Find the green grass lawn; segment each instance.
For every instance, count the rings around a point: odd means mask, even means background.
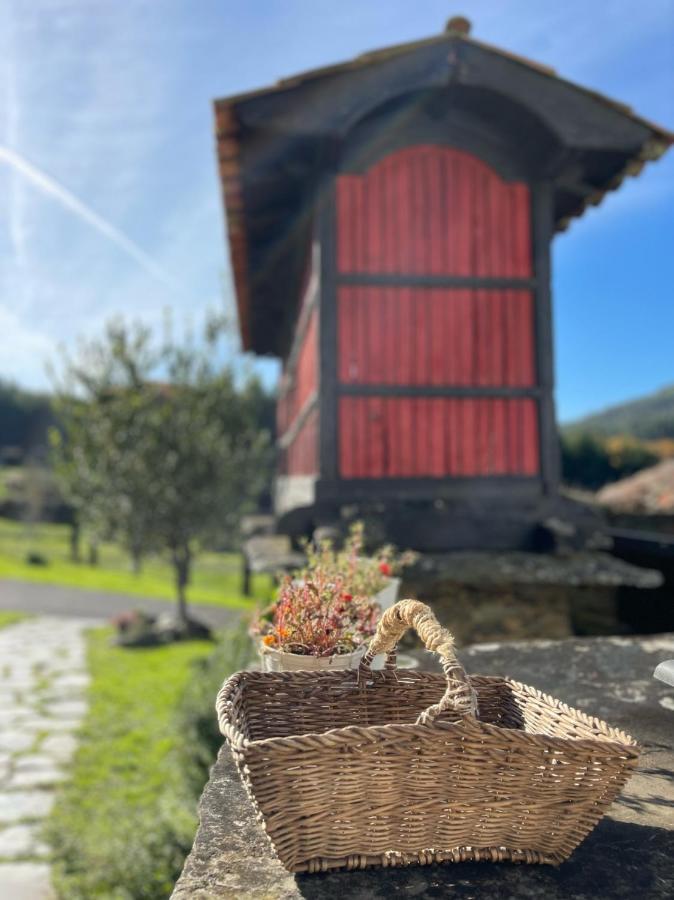
[[[16,612],[0,611],[0,629],[8,625],[14,624],[19,621],[26,617],[24,614]]]
[[[0,501],[4,500],[6,496],[7,492],[6,486],[7,472],[8,470],[4,467],[0,467]]]
[[[194,666],[214,652],[212,643],[196,641],[160,647],[130,650],[111,646],[109,629],[99,629],[89,635],[90,705],[71,770],[71,780],[62,787],[47,826],[47,835],[54,849],[55,879],[58,895],[66,900],[92,900],[97,897],[123,900],[157,900],[168,896],[192,842],[196,826],[196,797],[193,776],[194,743],[185,739],[187,728],[180,720],[181,702],[191,678],[202,680]],[[225,654],[219,678],[224,678],[238,663],[236,637],[221,645],[220,652]],[[213,718],[214,689],[209,690],[208,717]]]
[[[0,578],[7,578],[168,600],[174,600],[173,574],[169,564],[159,557],[148,558],[138,576],[131,571],[129,557],[115,545],[106,543],[99,546],[99,565],[93,566],[83,563],[76,564],[69,560],[69,529],[66,525],[42,524],[31,526],[0,518]],[[237,554],[227,553],[203,552],[197,558],[188,595],[190,602],[238,608],[250,608],[252,601],[242,596],[240,590],[240,558]],[[253,581],[253,596],[258,600],[267,601],[271,596],[272,588],[271,579],[266,576],[256,576]],[[30,552],[38,553],[46,559],[48,565],[40,566],[27,564],[26,557]]]

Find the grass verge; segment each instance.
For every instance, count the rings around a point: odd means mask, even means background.
[[[73,563],[69,557],[69,526],[54,524],[28,525],[0,518],[0,578],[12,579],[160,599],[174,600],[175,594],[172,568],[162,557],[150,557],[139,574],[131,572],[129,558],[114,544],[104,543],[99,546],[99,563],[95,567],[84,563]],[[234,553],[202,552],[197,558],[194,566],[192,583],[188,593],[190,602],[244,609],[251,607],[251,600],[242,595],[240,589],[240,557]],[[263,601],[271,598],[272,588],[271,578],[257,575],[253,580],[253,595]],[[29,565],[26,561],[27,553],[39,553],[48,563],[43,566]]]
[[[0,628],[13,624],[26,618],[25,614],[17,612],[0,611]]]
[[[193,839],[196,825],[196,801],[204,781],[208,751],[193,743],[194,726],[182,718],[188,710],[194,722],[214,719],[214,693],[202,698],[208,704],[199,713],[186,698],[187,686],[207,670],[206,658],[219,654],[218,680],[238,665],[234,642],[227,637],[216,650],[208,642],[189,642],[157,648],[129,650],[111,646],[109,629],[101,629],[90,634],[89,661],[92,678],[89,697],[90,704],[69,780],[59,794],[47,826],[47,836],[54,849],[54,880],[59,897],[69,900],[157,900],[168,897]]]

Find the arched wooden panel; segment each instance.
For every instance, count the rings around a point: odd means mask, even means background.
[[[338,231],[337,266],[340,273],[384,273],[526,278],[532,274],[529,188],[524,183],[507,183],[482,161],[463,151],[444,146],[410,146],[385,157],[364,174],[343,174],[338,177],[336,198]]]
[[[508,183],[482,161],[461,150],[445,146],[420,145],[393,152],[362,174],[342,173],[336,181],[337,326],[337,380],[345,386],[367,385],[368,396],[343,396],[339,402],[339,470],[342,478],[533,476],[539,472],[538,401],[532,396],[502,396],[509,390],[521,392],[536,389],[535,312],[532,285],[532,247],[529,187],[524,183]],[[479,388],[486,396],[452,396],[452,389]],[[372,284],[376,276],[395,277],[395,284]],[[395,396],[395,390],[413,387],[418,396]],[[443,279],[466,279],[465,286],[437,283]],[[435,276],[434,283],[418,284],[418,276]],[[435,391],[423,396],[424,386]],[[387,390],[376,395],[377,385]]]

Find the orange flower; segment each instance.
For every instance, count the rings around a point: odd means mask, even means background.
[[[262,642],[267,646],[271,646],[276,643],[276,639],[274,635],[269,634],[262,637]]]

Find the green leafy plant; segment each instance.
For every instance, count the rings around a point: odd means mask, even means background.
[[[418,556],[410,550],[399,554],[392,545],[385,545],[369,556],[365,551],[365,531],[363,522],[357,521],[352,524],[342,549],[337,549],[333,541],[329,539],[313,542],[306,542],[304,548],[307,558],[307,565],[295,575],[298,580],[315,581],[319,572],[322,580],[327,581],[341,579],[345,592],[355,596],[373,596],[385,587],[390,577],[398,576],[404,568],[412,564]]]
[[[265,646],[295,654],[323,657],[352,652],[362,645],[374,633],[380,610],[378,605],[365,596],[355,596],[348,592],[346,579],[315,566],[310,579],[297,580],[288,576],[282,584],[278,600],[258,619],[253,631],[258,633]]]
[[[247,668],[254,656],[253,647],[245,625],[242,620],[237,625],[223,633],[211,653],[206,657],[197,659],[192,665],[192,674],[176,709],[176,719],[181,737],[180,744],[184,776],[192,786],[195,796],[199,795],[208,775],[209,770],[224,739],[219,729],[215,709],[215,700],[222,683],[230,674]]]

